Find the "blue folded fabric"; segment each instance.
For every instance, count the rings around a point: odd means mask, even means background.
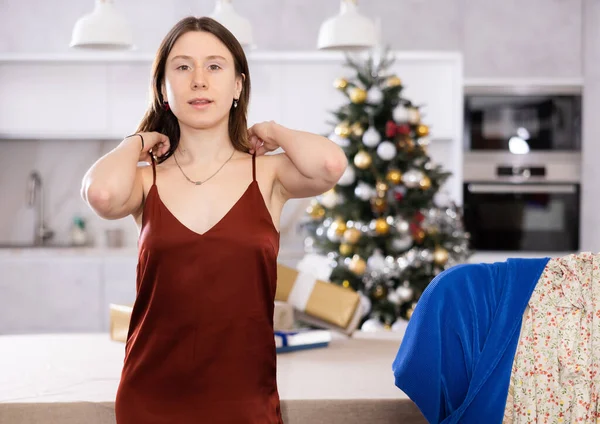
[[[513,361],[518,343],[523,314],[534,289],[549,259],[548,257],[532,259],[509,259],[504,262],[488,264],[466,264],[455,266],[438,275],[425,290],[414,311],[392,367],[395,378],[395,384],[415,402],[429,423],[501,423],[503,418]]]

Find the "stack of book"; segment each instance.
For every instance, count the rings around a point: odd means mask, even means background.
[[[300,329],[275,331],[276,353],[284,353],[301,350],[320,348],[327,347],[332,338],[331,330],[311,329],[304,328]]]

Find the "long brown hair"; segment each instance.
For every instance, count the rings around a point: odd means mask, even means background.
[[[203,31],[213,34],[226,46],[233,56],[236,75],[242,77],[243,85],[237,107],[230,109],[228,124],[229,136],[235,149],[246,153],[250,150],[247,133],[247,112],[250,95],[250,78],[247,60],[243,48],[233,34],[226,28],[214,19],[207,17],[198,18],[191,16],[182,19],[170,30],[161,43],[152,66],[152,80],[150,104],[136,131],[137,132],[147,132],[156,131],[168,136],[170,143],[170,150],[158,161],[161,162],[173,154],[179,144],[180,130],[178,121],[172,111],[164,109],[161,88],[164,82],[166,61],[175,43],[181,35],[191,31]]]

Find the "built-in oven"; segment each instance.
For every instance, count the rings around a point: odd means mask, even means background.
[[[579,167],[576,159],[569,159],[569,155],[562,157],[530,158],[519,164],[507,162],[500,157],[486,157],[472,158],[478,155],[471,153],[471,158],[466,168],[463,190],[464,212],[464,226],[471,236],[470,247],[476,251],[572,252],[579,250],[580,220],[580,192]]]

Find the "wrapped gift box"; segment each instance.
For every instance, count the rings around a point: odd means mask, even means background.
[[[127,305],[109,304],[109,311],[110,323],[109,327],[110,337],[113,341],[126,342],[132,310],[132,305]],[[275,301],[274,314],[274,331],[280,331],[291,330],[294,326],[294,311],[291,305],[282,301]]]
[[[109,311],[110,324],[109,328],[110,338],[115,341],[126,342],[127,338],[130,320],[132,309],[132,305],[125,305],[109,304]]]
[[[274,331],[280,331],[291,330],[294,326],[295,322],[294,311],[292,305],[286,302],[276,300],[274,307],[274,317],[273,321]]]
[[[316,326],[338,330],[350,335],[357,327],[362,316],[360,304],[360,297],[357,291],[317,279],[313,274],[278,264],[278,275],[276,299],[290,304],[295,308],[297,319]]]

